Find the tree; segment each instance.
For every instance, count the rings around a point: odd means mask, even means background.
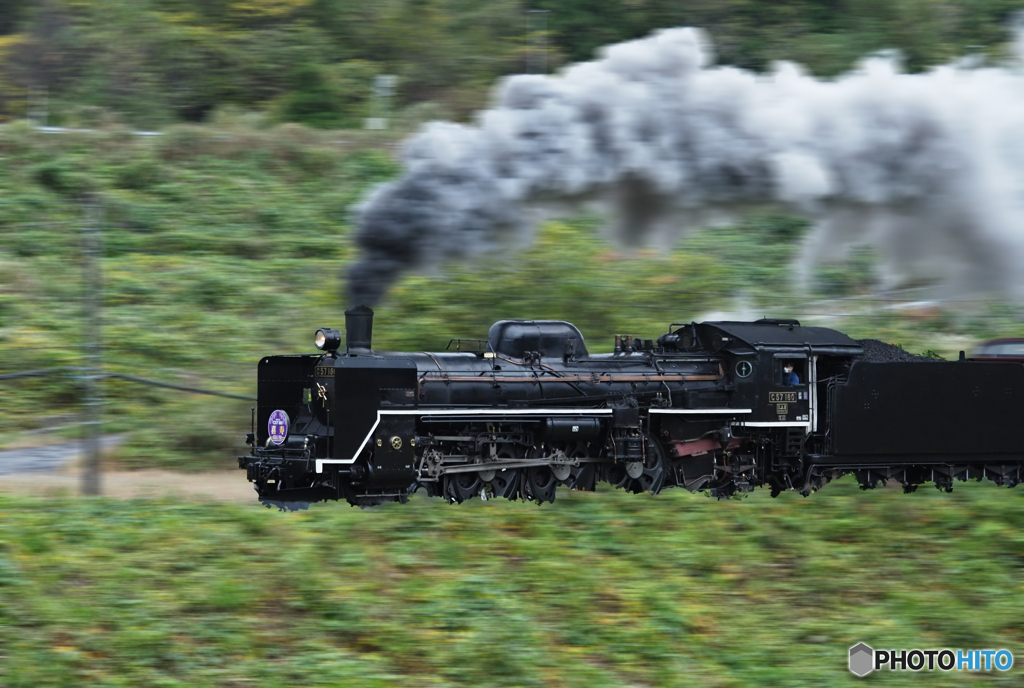
[[[320,66],[313,64],[303,64],[296,69],[293,76],[293,88],[285,106],[284,113],[288,120],[314,126],[327,128],[338,125],[341,115],[341,102],[340,95],[327,80]]]
[[[0,5],[0,36],[16,33],[25,16],[29,4],[28,0],[4,0]]]

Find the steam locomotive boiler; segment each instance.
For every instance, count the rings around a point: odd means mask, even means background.
[[[389,353],[372,350],[373,311],[360,305],[346,312],[345,349],[340,331],[326,328],[316,331],[317,354],[265,357],[258,366],[258,395],[248,453],[238,460],[264,503],[297,509],[316,501],[344,499],[360,507],[405,500],[418,488],[454,503],[477,497],[553,501],[558,485],[592,491],[600,481],[640,494],[677,486],[722,497],[764,485],[775,495],[786,489],[807,495],[839,475],[852,472],[864,489],[895,479],[909,492],[926,481],[950,491],[954,479],[989,478],[1004,486],[1019,483],[1024,459],[1024,430],[1015,418],[1024,405],[1024,364],[986,361],[879,361],[858,342],[839,332],[780,319],[674,325],[657,340],[616,336],[613,354],[589,354],[580,330],[564,321],[503,320],[492,325],[486,340],[452,340],[446,352]]]

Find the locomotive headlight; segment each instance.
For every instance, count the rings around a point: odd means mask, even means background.
[[[327,351],[334,351],[339,348],[341,341],[341,335],[339,331],[328,328],[321,328],[316,331],[314,342],[317,349]]]

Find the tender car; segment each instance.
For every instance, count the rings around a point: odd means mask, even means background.
[[[1024,363],[1024,338],[1001,338],[980,343],[971,357],[976,360],[1016,361]]]

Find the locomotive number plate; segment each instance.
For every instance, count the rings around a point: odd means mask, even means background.
[[[318,377],[333,377],[335,368],[332,366],[317,366],[315,369],[315,375]]]
[[[797,401],[797,392],[769,392],[769,403],[789,402],[793,402]]]

